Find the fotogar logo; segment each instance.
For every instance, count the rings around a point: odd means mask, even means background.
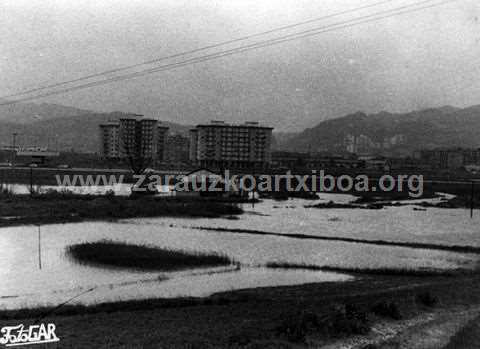
[[[49,343],[60,341],[55,332],[56,328],[55,324],[51,323],[43,324],[26,326],[22,324],[15,326],[6,326],[1,329],[2,338],[0,338],[0,344],[4,345],[7,347],[27,345]]]

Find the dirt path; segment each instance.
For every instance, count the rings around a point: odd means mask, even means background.
[[[452,337],[461,329],[480,314],[480,306],[470,307],[463,306],[449,309],[443,309],[432,312],[422,314],[412,319],[401,321],[386,321],[375,324],[369,334],[365,336],[356,336],[327,345],[319,348],[326,349],[353,349],[368,348],[368,345],[376,349],[440,349],[446,347]]]

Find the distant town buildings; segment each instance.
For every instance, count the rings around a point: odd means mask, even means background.
[[[267,168],[271,161],[271,148],[272,132],[273,128],[259,125],[259,122],[247,122],[239,125],[229,124],[222,121],[212,121],[211,123],[198,125],[190,131],[190,147],[189,156],[191,162],[202,167],[221,168]]]
[[[347,157],[338,156],[323,154],[300,153],[279,151],[272,154],[272,168],[287,170],[304,169],[314,170],[338,168],[347,169],[365,168],[365,162],[360,160],[353,156]]]
[[[399,145],[406,143],[406,138],[404,134],[398,134],[390,136],[385,136],[380,139],[375,140],[368,136],[363,134],[346,134],[343,138],[343,144],[346,151],[350,153],[362,154],[366,154],[374,152],[389,150]]]
[[[138,157],[152,159],[153,162],[162,161],[165,155],[165,136],[169,128],[159,124],[157,120],[144,118],[140,115],[134,115],[134,117],[128,117],[122,118],[118,121],[111,121],[100,125],[101,140],[103,157],[111,159],[119,159],[131,157]]]

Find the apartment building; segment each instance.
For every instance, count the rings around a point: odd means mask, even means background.
[[[113,121],[111,121],[100,125],[101,152],[102,156],[106,158],[119,158],[120,156],[119,138],[120,128],[120,123]]]
[[[160,124],[159,124],[157,128],[157,158],[160,162],[165,161],[166,157],[167,147],[167,139],[169,128]]]
[[[142,119],[136,122],[136,137],[135,142],[139,147],[136,154],[144,158],[157,159],[158,155],[157,151],[158,141],[158,131],[157,127],[158,125],[158,121],[153,119]],[[122,119],[120,122],[122,123]]]
[[[179,134],[169,134],[166,139],[166,161],[170,163],[177,164],[185,163],[189,162],[189,150],[190,152],[189,146],[190,140],[186,137]]]
[[[211,123],[198,125],[190,131],[190,148],[189,155],[192,162],[200,166],[216,168],[264,168],[268,167],[271,161],[271,151],[272,127],[261,126],[258,122],[247,122],[243,124],[229,124],[222,121],[212,121]]]
[[[120,159],[131,156],[152,159],[154,162],[163,160],[164,152],[165,135],[169,128],[158,124],[158,121],[154,119],[142,118],[142,115],[138,115],[134,114],[133,117],[128,117],[120,118],[119,121],[112,121],[100,125],[102,144],[102,154],[105,158]]]

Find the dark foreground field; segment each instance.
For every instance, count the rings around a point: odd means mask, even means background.
[[[192,298],[137,301],[104,304],[91,307],[67,306],[49,314],[49,309],[26,310],[0,313],[0,326],[32,323],[36,320],[56,323],[60,343],[49,346],[53,348],[273,348],[317,348],[330,344],[332,349],[339,347],[341,341],[353,341],[353,348],[417,348],[421,349],[444,348],[459,329],[476,338],[473,325],[466,326],[468,317],[480,312],[480,277],[455,277],[366,276],[353,282],[313,284],[297,286],[253,289],[218,294],[205,298]],[[439,337],[444,340],[439,347]],[[395,334],[388,337],[385,333]]]

